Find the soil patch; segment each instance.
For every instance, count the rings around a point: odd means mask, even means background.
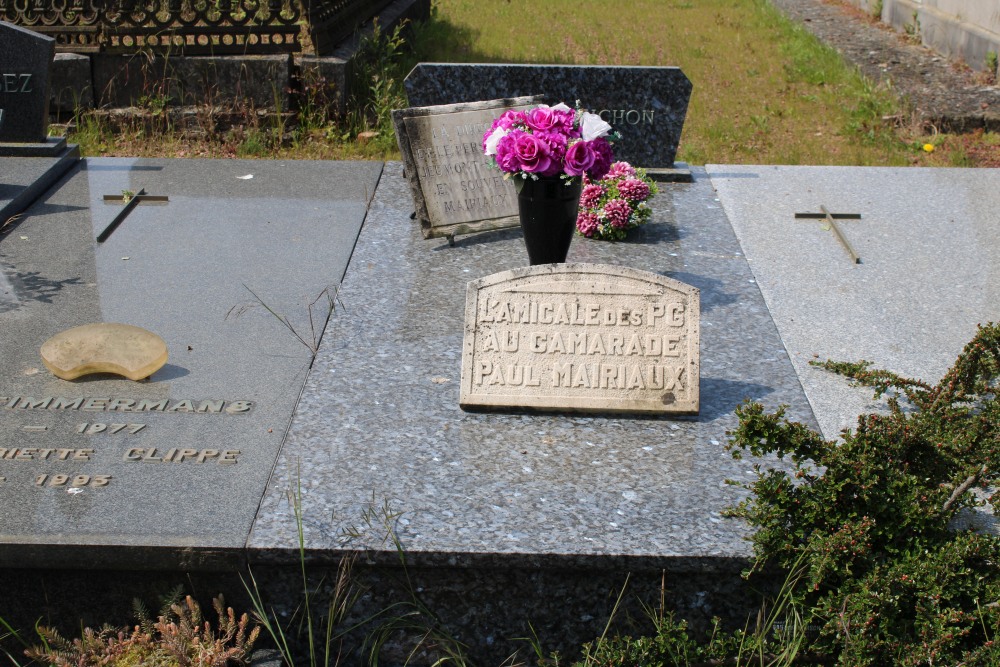
[[[802,24],[822,41],[834,48],[867,77],[890,87],[910,105],[917,121],[928,131],[964,133],[980,129],[1000,133],[1000,87],[986,83],[983,74],[974,72],[963,64],[954,62],[927,48],[909,41],[905,35],[893,31],[891,27],[873,20],[860,10],[842,0],[772,0],[773,4],[790,18]]]

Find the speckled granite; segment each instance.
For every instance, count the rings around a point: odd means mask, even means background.
[[[673,166],[693,85],[678,67],[582,66],[550,65],[421,63],[410,72],[404,82],[410,105],[423,106],[469,102],[530,95],[545,95],[550,105],[561,101],[573,106],[578,99],[585,108],[599,113],[623,136],[615,146],[615,156],[639,166],[668,168]]]
[[[742,253],[703,172],[694,184],[667,184],[655,202],[655,219],[628,243],[612,244],[575,238],[568,261],[619,264],[656,272],[694,285],[701,290],[702,406],[698,419],[660,419],[465,413],[458,408],[465,288],[467,280],[528,264],[519,229],[460,238],[454,248],[439,240],[423,240],[413,221],[400,164],[389,164],[381,182],[341,290],[341,308],[333,315],[248,542],[255,558],[288,560],[296,529],[287,493],[301,487],[306,544],[333,559],[343,547],[368,547],[392,560],[395,555],[378,544],[376,530],[350,542],[343,533],[361,524],[365,508],[385,502],[401,513],[395,528],[411,561],[421,564],[453,564],[482,557],[513,566],[564,563],[598,566],[612,557],[641,558],[654,569],[673,559],[739,557],[749,553],[742,524],[721,517],[722,510],[741,496],[725,479],[749,479],[750,464],[734,462],[724,448],[725,432],[736,424],[732,410],[746,397],[790,406],[791,417],[811,422],[811,414]]]
[[[855,426],[857,415],[875,408],[870,390],[851,387],[845,379],[808,365],[812,359],[870,360],[878,367],[933,382],[938,381],[976,331],[976,324],[1000,319],[1000,233],[996,213],[1000,204],[1000,169],[951,169],[751,166],[708,165],[708,172],[742,245],[826,438],[836,438],[842,429]],[[824,222],[795,220],[795,212],[818,211],[823,204],[832,212],[861,213],[862,219],[838,222],[862,261],[854,265]]]

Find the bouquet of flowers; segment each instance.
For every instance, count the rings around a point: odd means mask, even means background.
[[[600,180],[607,172],[614,158],[609,140],[616,137],[610,125],[595,114],[580,110],[576,111],[561,103],[551,107],[543,104],[526,111],[508,110],[494,121],[490,129],[483,135],[483,151],[505,175],[518,175],[522,178],[559,177],[570,179],[582,176]]]
[[[656,184],[646,176],[645,172],[632,166],[628,162],[620,161],[612,164],[604,178],[593,180],[585,175],[577,223],[577,231],[585,237],[607,240],[622,240],[626,238],[628,230],[646,223],[652,212],[646,202],[659,191]]]

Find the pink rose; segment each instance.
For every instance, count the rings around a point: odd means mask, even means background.
[[[545,105],[540,105],[525,114],[525,121],[528,126],[537,132],[557,132],[569,136],[579,136],[578,131],[574,130],[573,125],[575,113],[563,105],[555,107],[549,107]]]
[[[506,129],[510,129],[517,125],[524,125],[526,121],[526,117],[523,111],[510,109],[504,112],[494,123],[494,125]]]
[[[565,173],[571,176],[580,176],[593,167],[596,157],[590,145],[591,142],[581,141],[577,141],[568,148],[565,155]]]
[[[521,168],[524,172],[543,174],[549,171],[552,165],[552,161],[549,154],[549,149],[546,143],[535,136],[522,132],[511,133],[515,135],[513,148]]]
[[[547,131],[552,129],[556,123],[556,119],[555,114],[552,109],[543,105],[527,111],[526,118],[526,122],[529,127],[536,131]]]

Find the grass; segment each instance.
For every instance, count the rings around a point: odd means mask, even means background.
[[[116,125],[92,115],[79,117],[74,138],[87,156],[239,157],[273,159],[399,159],[388,117],[388,109],[403,105],[401,81],[415,62],[537,62],[558,64],[680,66],[694,87],[677,159],[693,164],[730,163],[895,166],[997,166],[1000,162],[1000,138],[997,134],[925,135],[910,119],[910,112],[891,90],[874,85],[802,27],[786,19],[768,0],[638,0],[614,4],[599,0],[509,0],[485,3],[475,0],[434,0],[431,19],[418,26],[406,44],[397,34],[384,33],[367,47],[368,59],[352,110],[343,118],[336,118],[323,107],[325,91],[308,83],[300,97],[303,122],[296,124],[284,116],[270,118],[249,112],[225,131],[180,132],[153,107],[148,110],[155,123],[133,121]]]
[[[678,158],[697,165],[708,162],[739,163],[906,165],[909,150],[880,119],[896,112],[896,103],[888,92],[875,89],[846,66],[837,53],[788,20],[766,0],[638,0],[628,3],[607,3],[589,0],[550,0],[542,5],[526,0],[484,4],[469,0],[438,0],[436,17],[429,23],[416,47],[426,60],[469,62],[491,61],[662,66],[680,66],[694,86]],[[558,40],[547,36],[558,24]],[[517,19],[531,14],[531,22]]]

